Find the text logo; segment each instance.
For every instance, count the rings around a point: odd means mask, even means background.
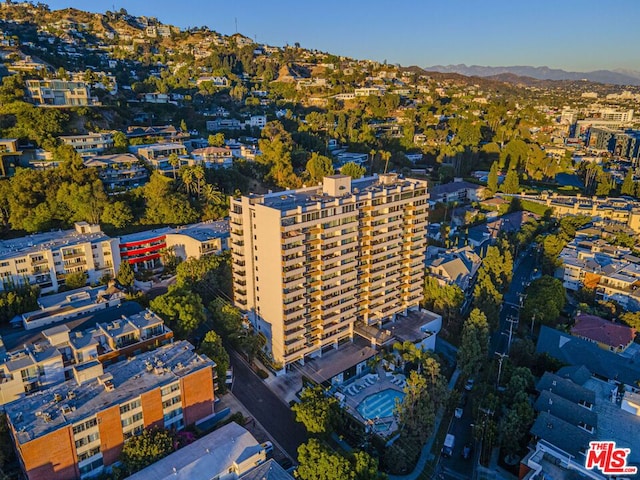
[[[634,466],[627,466],[627,458],[630,452],[629,448],[616,448],[615,442],[611,441],[589,442],[589,450],[587,451],[585,468],[591,470],[596,467],[600,469],[602,473],[606,475],[627,474],[637,474],[638,468]]]

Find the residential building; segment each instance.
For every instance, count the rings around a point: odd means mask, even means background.
[[[0,178],[12,176],[15,172],[15,168],[20,165],[20,158],[23,152],[18,149],[17,139],[4,139],[0,138]]]
[[[233,154],[230,148],[216,147],[211,146],[209,147],[196,149],[191,152],[191,155],[195,162],[203,164],[206,168],[230,168],[233,164]]]
[[[422,295],[423,267],[426,247],[427,195],[425,181],[401,178],[396,173],[356,179],[341,175],[325,177],[322,186],[231,199],[231,246],[233,254],[234,300],[237,306],[248,313],[256,331],[264,334],[268,340],[268,347],[275,361],[285,365],[304,360],[306,356],[320,355],[323,350],[353,339],[355,324],[378,325],[412,309],[417,309]]]
[[[43,233],[15,239],[0,241],[0,289],[4,289],[9,285],[33,284],[38,285],[43,293],[56,292],[60,285],[64,285],[65,277],[69,273],[82,271],[87,273],[87,283],[97,283],[103,275],[108,274],[113,278],[118,270],[120,261],[117,239],[110,238],[102,232],[98,225],[90,225],[85,222],[77,222],[73,230]]]
[[[197,78],[196,82],[197,86],[204,82],[210,82],[213,86],[220,87],[229,87],[229,82],[227,78],[223,76],[202,76]]]
[[[10,322],[15,326],[19,326],[20,322],[25,330],[40,328],[49,324],[62,322],[78,316],[119,305],[125,294],[112,285],[106,287],[86,287],[56,294],[38,297],[39,309],[31,312],[27,312],[17,316]]]
[[[565,288],[576,291],[584,287],[594,289],[598,298],[606,301],[613,300],[622,305],[628,311],[640,311],[640,259],[632,255],[629,248],[612,245],[600,238],[594,237],[590,238],[580,235],[568,244],[561,252],[559,257],[562,263],[562,268],[555,275],[562,279]]]
[[[633,356],[617,354],[611,351],[601,348],[594,342],[573,336],[558,330],[543,326],[542,325],[535,350],[539,353],[545,353],[568,366],[586,366],[591,373],[598,378],[624,385],[631,389],[637,389],[640,378],[640,366]]]
[[[245,122],[245,127],[247,126],[253,128],[257,128],[262,129],[266,126],[267,120],[266,115],[254,115],[250,116],[249,120]]]
[[[636,333],[636,329],[620,323],[614,323],[594,315],[580,314],[575,317],[575,322],[570,331],[571,335],[596,343],[601,348],[617,353],[623,353],[634,341]]]
[[[614,441],[617,448],[628,448],[627,465],[640,466],[640,437],[636,434],[640,427],[640,417],[622,408],[619,387],[592,377],[584,366],[561,368],[557,374],[545,373],[535,388],[540,392],[534,406],[538,415],[530,431],[534,438],[529,447],[530,453],[521,461],[520,478],[531,480],[541,480],[547,478],[566,480],[585,478],[596,480],[604,480],[611,477],[603,474],[599,469],[586,469],[585,464],[590,442],[607,441]]]
[[[598,150],[607,151],[616,156],[626,158],[637,162],[640,152],[640,130],[617,130],[601,127],[592,127],[589,132],[589,139],[588,146]]]
[[[431,203],[468,202],[479,201],[484,198],[484,193],[486,188],[482,185],[475,184],[456,178],[454,181],[449,183],[440,185],[430,188],[430,201]]]
[[[215,120],[211,120],[206,122],[206,129],[209,131],[232,130],[239,130],[243,128],[244,124],[237,119],[227,118],[218,118]]]
[[[426,267],[431,277],[436,279],[440,285],[457,285],[466,294],[471,294],[473,289],[477,273],[482,263],[482,258],[469,246],[453,249],[446,249],[438,247],[428,247],[427,252]]]
[[[285,470],[272,460],[267,460],[266,448],[256,440],[251,433],[236,423],[232,422],[197,440],[129,477],[129,480],[209,480],[217,478],[228,480],[247,480],[251,479],[268,480],[284,480],[293,479]]]
[[[165,174],[170,174],[174,169],[178,169],[181,165],[185,165],[188,163],[186,147],[180,143],[155,143],[157,144],[146,145],[135,148],[136,153],[146,161],[153,168],[160,171]],[[169,158],[173,153],[179,157],[180,165],[174,166],[169,163]]]
[[[366,87],[356,88],[354,92],[355,97],[374,96],[382,96],[386,92],[386,88],[382,86],[378,86],[374,87]]]
[[[335,154],[337,166],[341,167],[350,162],[356,163],[358,165],[362,166],[368,164],[368,154],[364,153],[341,152]]]
[[[97,361],[73,367],[73,379],[5,405],[9,428],[22,469],[29,480],[65,480],[76,479],[100,472],[117,461],[125,440],[140,433],[144,428],[156,426],[179,430],[209,417],[214,413],[214,363],[205,356],[195,353],[193,346],[184,340],[135,356],[126,361],[105,368]]]
[[[173,125],[162,125],[158,126],[129,126],[124,134],[130,139],[133,138],[154,137],[158,137],[169,140],[174,140],[184,136]]]
[[[225,221],[206,222],[174,228],[169,227],[161,229],[157,229],[131,234],[119,238],[119,250],[121,259],[130,263],[136,270],[141,267],[147,269],[152,269],[160,267],[163,253],[170,250],[177,256],[184,260],[191,257],[198,258],[205,255],[218,253],[228,248],[229,228],[229,223]]]
[[[43,340],[28,344],[22,348],[5,354],[0,365],[0,405],[6,404],[35,391],[61,383],[72,377],[74,368],[96,360],[106,365],[140,352],[156,348],[172,341],[173,333],[154,312],[146,311],[96,326],[83,332],[70,330],[66,324],[58,325],[42,331]]]
[[[553,215],[559,218],[566,215],[584,215],[592,217],[596,220],[601,219],[607,219],[610,221],[626,225],[637,233],[640,233],[640,202],[630,200],[623,198],[603,198],[578,196],[564,196],[553,193],[552,195],[544,194],[537,196],[533,196],[521,195],[521,198],[545,205],[552,209]]]
[[[81,156],[89,156],[101,153],[113,147],[114,143],[112,132],[105,132],[103,133],[92,133],[84,135],[63,136],[59,137],[64,144],[71,145]]]
[[[26,80],[27,93],[32,101],[38,105],[43,106],[61,106],[65,107],[76,106],[90,106],[99,105],[98,99],[91,96],[91,92],[89,84],[83,81],[68,81],[57,79],[52,79],[48,80]]]
[[[111,192],[128,190],[145,184],[149,180],[149,175],[148,171],[140,160],[130,153],[96,156],[84,160],[84,166],[98,169],[98,175],[107,190]]]

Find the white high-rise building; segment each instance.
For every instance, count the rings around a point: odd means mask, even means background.
[[[257,331],[265,335],[274,360],[284,365],[320,354],[325,348],[337,348],[339,343],[352,340],[356,321],[366,325],[379,325],[401,313],[417,308],[422,297],[428,205],[427,182],[420,180],[400,178],[396,173],[357,179],[341,175],[325,177],[322,186],[231,199],[231,245],[233,257],[234,302],[247,313]]]

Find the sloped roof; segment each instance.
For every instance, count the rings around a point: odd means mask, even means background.
[[[616,348],[630,344],[635,337],[636,329],[626,325],[613,323],[600,317],[593,315],[582,314],[576,317],[575,325],[571,329],[571,335],[585,338]]]
[[[250,432],[235,423],[230,423],[158,461],[129,477],[130,480],[208,480],[220,474],[225,474],[234,463],[240,463],[263,449]]]
[[[272,459],[271,459],[241,476],[239,480],[293,480],[293,477],[276,462]]]
[[[589,442],[596,439],[591,434],[579,427],[573,425],[547,412],[542,411],[538,416],[534,424],[530,430],[531,434],[568,453],[574,457],[578,457],[581,451],[587,451]]]
[[[640,361],[634,357],[624,357],[599,347],[593,342],[569,335],[558,330],[543,326],[541,329],[536,348],[537,353],[546,353],[568,365],[584,365],[593,373],[603,378],[620,381],[628,385],[635,385],[640,378]]]

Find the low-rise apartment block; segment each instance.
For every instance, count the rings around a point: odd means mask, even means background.
[[[229,229],[229,223],[225,221],[206,222],[174,228],[170,227],[131,234],[119,238],[119,250],[122,261],[127,261],[136,269],[140,267],[149,269],[158,268],[161,264],[161,258],[164,250],[169,249],[177,256],[184,260],[190,257],[199,258],[204,255],[215,254],[228,249]]]
[[[422,295],[426,244],[427,202],[426,181],[401,178],[395,173],[353,180],[347,176],[338,175],[324,177],[323,185],[262,195],[251,195],[231,200],[231,247],[233,255],[234,301],[239,308],[248,312],[255,329],[265,335],[273,358],[284,366],[309,356],[320,355],[323,349],[334,347],[353,338],[355,324],[380,325],[411,309],[417,309]]]
[[[109,237],[103,233],[98,225],[90,225],[85,222],[77,222],[73,230],[44,233],[16,239],[0,241],[0,290],[12,285],[31,284],[38,285],[43,293],[57,291],[58,287],[65,284],[65,275],[74,272],[86,272],[89,283],[97,283],[103,275],[110,274],[113,279],[118,271],[120,259],[118,252],[118,240]]]
[[[152,168],[160,171],[166,174],[172,172],[175,167],[176,171],[182,165],[186,165],[188,162],[186,147],[180,143],[157,143],[159,144],[144,145],[136,148],[136,153],[149,163]],[[173,153],[179,157],[179,165],[174,166],[169,163],[169,158]]]
[[[482,185],[474,184],[460,179],[456,179],[452,182],[436,186],[430,189],[430,202],[433,203],[466,202],[479,201],[484,198],[485,187]]]
[[[27,93],[32,101],[38,105],[45,106],[58,106],[62,107],[83,106],[90,106],[99,105],[98,99],[92,96],[90,87],[88,83],[83,81],[69,81],[58,79],[52,79],[48,80],[26,80]]]
[[[640,233],[640,202],[622,198],[605,198],[577,196],[564,196],[553,193],[552,195],[544,194],[537,196],[533,196],[521,195],[520,197],[530,201],[548,206],[555,217],[561,217],[567,215],[583,215],[593,217],[595,220],[600,219],[604,219],[625,225],[632,229],[635,233]]]
[[[63,324],[42,331],[43,340],[27,345],[23,348],[7,353],[0,364],[0,404],[5,404],[16,400],[30,393],[64,382],[73,376],[73,370],[96,360],[105,365],[171,342],[174,334],[155,313],[147,310],[112,322],[97,325],[93,328],[83,332],[71,331],[67,325]]]
[[[63,143],[72,146],[81,156],[90,156],[102,153],[107,150],[113,147],[114,143],[112,132],[105,132],[103,133],[92,133],[84,135],[63,136],[59,137]]]
[[[138,187],[146,183],[149,177],[149,173],[141,161],[133,155],[129,153],[117,154],[91,157],[83,161],[85,166],[91,168],[96,168],[98,171],[98,175],[107,190],[112,192],[117,191],[122,191]]]
[[[72,368],[73,378],[63,383],[5,405],[10,430],[23,471],[29,480],[71,480],[98,473],[118,460],[125,440],[149,427],[157,426],[179,430],[209,417],[214,413],[214,363],[205,356],[195,353],[193,346],[184,340],[133,357],[127,361],[104,368],[98,360]]]
[[[611,245],[601,238],[587,238],[577,237],[564,248],[561,253],[562,269],[557,275],[562,278],[565,288],[576,291],[584,287],[594,289],[597,297],[605,300],[614,300],[630,311],[640,311],[640,259],[631,255],[630,249],[623,247]]]

